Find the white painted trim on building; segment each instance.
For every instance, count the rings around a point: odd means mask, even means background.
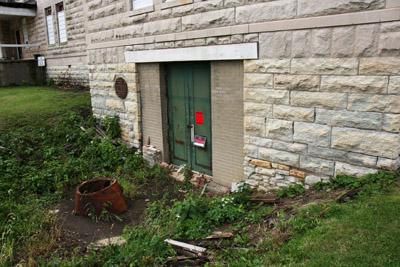
[[[18,47],[27,48],[34,47],[38,47],[41,45],[37,44],[0,44],[0,47],[9,47],[14,48]]]
[[[155,38],[155,42],[182,40],[200,38],[240,34],[266,32],[320,28],[331,27],[355,25],[384,22],[396,21],[400,20],[400,8],[387,9],[352,13],[296,19],[247,24],[238,25],[207,29],[158,35],[150,36],[151,38],[140,37],[122,40],[113,41],[98,43],[88,44],[87,50],[122,46],[149,43],[153,43]],[[89,26],[96,24],[97,23],[89,22]]]
[[[2,6],[0,9],[0,16],[3,15],[14,16],[31,17],[35,17],[36,15],[36,10],[34,10],[26,8],[20,8],[6,7]]]
[[[162,62],[189,61],[227,60],[258,59],[258,54],[257,43],[248,43],[244,44],[237,44],[225,45],[207,46],[183,48],[136,51],[125,51],[125,59],[127,63],[139,63]]]

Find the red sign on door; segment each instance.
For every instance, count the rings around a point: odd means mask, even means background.
[[[204,125],[204,119],[203,112],[196,112],[196,124],[199,125]]]

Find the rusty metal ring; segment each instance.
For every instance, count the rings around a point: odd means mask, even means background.
[[[89,180],[82,183],[76,187],[75,198],[75,214],[86,216],[88,216],[89,213],[94,212],[98,215],[100,215],[104,207],[109,213],[118,214],[126,210],[127,206],[124,198],[123,197],[123,188],[120,186],[115,178],[101,177],[103,178],[98,178]]]

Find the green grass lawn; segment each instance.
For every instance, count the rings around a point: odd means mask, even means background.
[[[5,131],[28,125],[40,123],[46,119],[57,114],[65,112],[83,105],[90,102],[90,93],[87,91],[71,91],[42,87],[0,87],[0,130],[5,130]]]
[[[295,236],[282,250],[286,257],[292,259],[297,265],[308,266],[400,266],[400,191],[396,190],[389,194],[381,194],[371,197],[364,197],[358,200],[354,203],[341,205],[337,204],[330,216],[326,219],[317,227],[307,232],[303,235]]]

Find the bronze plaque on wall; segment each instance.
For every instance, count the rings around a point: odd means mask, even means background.
[[[126,82],[123,78],[119,77],[118,77],[115,82],[115,89],[117,96],[121,99],[125,99],[127,95],[128,91],[128,87]]]

